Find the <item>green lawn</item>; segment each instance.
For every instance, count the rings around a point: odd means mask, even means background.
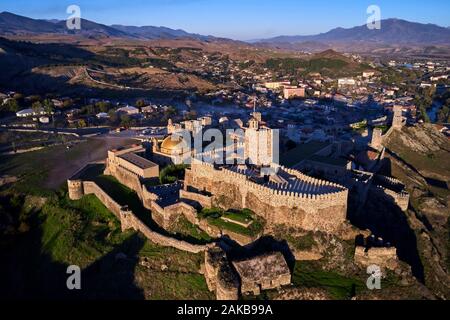
[[[225,218],[236,221],[242,223],[246,224],[253,221],[254,219],[253,220],[254,213],[248,209],[245,209],[237,213],[235,212],[225,212],[222,216]]]
[[[307,262],[296,262],[292,279],[293,283],[295,286],[311,288],[321,288],[327,290],[334,299],[341,300],[349,299],[359,292],[367,289],[364,283],[361,279],[343,276],[335,272],[319,270],[313,263]]]
[[[240,212],[226,212],[220,209],[215,208],[211,209],[203,209],[199,214],[200,218],[205,219],[209,222],[208,223],[219,228],[223,230],[227,230],[252,237],[259,235],[262,231],[264,227],[264,223],[257,216],[253,214],[250,210],[246,209]],[[253,223],[247,228],[238,224],[226,221],[220,218],[222,217],[229,217],[234,220],[239,221],[247,221],[247,219],[252,219]]]
[[[175,234],[179,234],[183,236],[188,236],[196,239],[200,241],[210,242],[213,240],[207,233],[203,231],[197,226],[189,222],[184,216],[180,216],[174,225],[172,225],[168,231]]]
[[[57,200],[53,199],[46,204],[42,209],[41,215],[44,222],[42,225],[42,247],[43,251],[51,256],[54,261],[70,264],[76,264],[82,267],[85,267],[108,252],[113,250],[114,246],[119,245],[129,234],[121,232],[120,223],[110,211],[104,207],[102,203],[94,196],[87,196],[78,201],[71,201],[64,197]]]

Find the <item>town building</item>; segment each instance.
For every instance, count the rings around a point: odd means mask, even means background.
[[[285,88],[283,91],[283,97],[286,99],[298,98],[302,98],[305,97],[305,88]]]

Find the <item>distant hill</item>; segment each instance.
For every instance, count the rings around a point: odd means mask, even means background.
[[[166,39],[189,38],[201,40],[207,40],[214,37],[188,33],[183,30],[176,30],[164,27],[160,27],[146,26],[142,27],[115,25],[113,26],[108,26],[87,20],[82,19],[81,24],[81,30],[68,30],[66,26],[66,21],[50,20],[42,20],[34,19],[3,11],[0,15],[0,35],[52,34],[79,34],[87,36],[100,37],[136,38],[149,39]]]
[[[180,29],[176,30],[165,27],[145,26],[139,27],[134,26],[112,25],[112,27],[118,30],[133,36],[146,39],[166,39],[189,38],[203,40],[214,38],[210,36],[205,36],[197,34],[192,34]]]
[[[260,40],[257,42],[272,43],[290,43],[313,42],[329,43],[344,42],[372,42],[386,44],[450,44],[450,29],[432,24],[423,24],[397,19],[387,19],[381,21],[381,30],[369,30],[366,25],[351,28],[347,29],[343,28],[337,28],[322,34],[306,36],[281,36],[269,39]]]
[[[11,34],[34,33],[51,33],[58,32],[59,27],[54,23],[49,21],[41,20],[37,20],[17,15],[7,12],[2,12],[0,15],[0,33],[5,34]]]
[[[100,24],[84,19],[81,20],[82,30],[68,30],[66,26],[66,21],[50,20],[39,20],[21,16],[6,12],[2,12],[0,15],[0,34],[5,35],[41,34],[82,34],[88,36],[124,37],[128,36],[126,33],[108,26]]]

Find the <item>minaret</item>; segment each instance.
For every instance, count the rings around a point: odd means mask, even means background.
[[[174,132],[174,128],[175,130],[172,119],[169,119],[168,122],[167,128],[168,134],[173,134]]]

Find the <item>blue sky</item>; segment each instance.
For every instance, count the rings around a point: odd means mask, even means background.
[[[332,0],[315,1],[311,0],[123,0],[0,0],[0,11],[9,11],[17,14],[44,19],[52,18],[63,19],[67,17],[66,7],[74,3],[81,7],[83,18],[106,24],[146,25],[165,26],[172,28],[179,28],[191,32],[245,40],[270,37],[280,35],[305,35],[325,32],[336,27],[350,27],[365,24],[368,16],[366,12],[368,5],[375,4],[381,8],[382,19],[394,17],[424,23],[432,23],[447,27],[450,26],[450,1],[446,0]]]

